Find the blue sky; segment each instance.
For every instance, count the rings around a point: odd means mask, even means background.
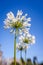
[[[14,13],[15,16],[17,12],[17,10],[22,10],[24,14],[27,13],[29,17],[30,15],[31,19],[31,23],[30,21],[31,25],[30,32],[31,34],[36,36],[36,43],[33,45],[29,47],[31,48],[28,48],[27,53],[27,58],[29,58],[33,59],[34,55],[35,56],[37,57],[39,62],[42,61],[43,61],[43,0],[0,0],[0,42],[2,46],[3,54],[4,57],[6,58],[10,57],[9,58],[13,57],[13,51],[14,47],[13,49],[14,43],[14,35],[12,34],[10,34],[9,30],[7,30],[5,31],[3,27],[4,25],[4,23],[3,22],[6,17],[6,14],[11,11]],[[18,53],[17,51],[17,59],[18,57],[19,51]],[[24,55],[24,53],[22,54]],[[19,57],[20,59],[20,56]],[[23,56],[23,57],[24,57],[25,56]]]

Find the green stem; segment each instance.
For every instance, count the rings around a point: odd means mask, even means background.
[[[14,65],[16,65],[16,32],[15,30],[15,34],[14,43]]]

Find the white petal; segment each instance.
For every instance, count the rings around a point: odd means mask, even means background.
[[[30,23],[26,22],[24,22],[23,25],[24,26],[30,27],[32,25]]]
[[[26,14],[20,18],[22,19],[20,20],[24,20],[25,22],[27,14]]]
[[[29,23],[26,25],[29,27],[32,25]]]
[[[11,22],[15,22],[14,23],[18,20],[15,18],[11,20],[13,21]]]
[[[21,20],[25,20],[25,16],[23,16],[22,15]]]
[[[8,19],[10,19],[10,20],[14,18],[14,14],[11,12],[10,11],[7,15]]]
[[[34,41],[33,39],[31,44],[35,44],[35,39]]]
[[[5,29],[11,28],[8,26],[4,26]]]
[[[18,9],[17,16],[20,15],[24,14],[23,13],[22,10],[19,11]]]
[[[4,23],[5,25],[9,25],[10,21],[7,19],[5,19]]]
[[[19,34],[22,34],[22,30],[19,30]]]
[[[35,36],[32,36],[32,39],[35,39]]]
[[[31,21],[31,20],[30,16],[28,19],[27,17],[27,21]]]
[[[32,43],[35,43],[35,36],[32,36]]]
[[[31,37],[31,33],[30,35],[28,32],[27,37]]]
[[[24,37],[21,35],[19,38],[19,40],[21,40],[22,41]]]
[[[28,14],[25,14],[26,17]]]
[[[26,28],[21,31],[25,32],[23,33],[26,34],[30,31]]]

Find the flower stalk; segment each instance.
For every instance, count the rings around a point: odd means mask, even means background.
[[[15,33],[14,44],[14,65],[16,65],[16,31]]]

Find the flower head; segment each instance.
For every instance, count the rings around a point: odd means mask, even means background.
[[[20,43],[19,45],[19,42],[16,46],[17,49],[21,51],[27,49],[28,47],[28,46]]]
[[[28,32],[27,30],[28,28],[30,28],[31,24],[28,22],[31,21],[31,18],[30,17],[28,18],[26,17],[28,15],[26,14],[23,17],[22,14],[23,14],[22,10],[19,11],[18,9],[17,16],[14,16],[14,14],[12,12],[10,12],[7,14],[7,18],[4,21],[5,26],[4,27],[6,29],[10,28],[11,30],[10,32],[12,32],[13,33],[15,30],[18,30],[19,34],[26,31]],[[26,28],[27,28],[27,29]]]
[[[29,33],[25,33],[25,35],[24,33],[22,37],[22,34],[19,38],[20,42],[22,43],[31,44],[35,43],[35,36],[33,36]]]

